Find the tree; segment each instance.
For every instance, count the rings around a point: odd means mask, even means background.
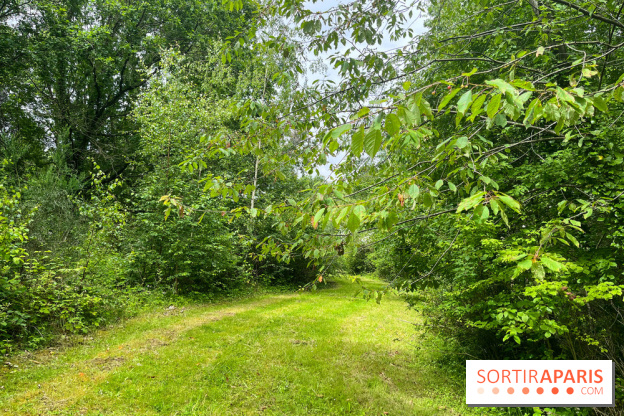
[[[280,201],[302,187],[303,181],[297,178],[291,166],[277,167],[268,160],[282,156],[282,149],[271,148],[269,143],[252,147],[250,140],[241,130],[238,103],[250,97],[249,111],[254,111],[288,93],[287,89],[277,90],[267,74],[291,63],[292,59],[267,54],[241,53],[228,61],[221,59],[222,44],[216,43],[207,49],[203,62],[196,62],[172,50],[162,62],[162,74],[153,78],[148,88],[140,97],[134,114],[141,129],[141,146],[131,170],[142,179],[135,184],[132,197],[136,219],[129,247],[135,260],[132,273],[136,281],[154,281],[163,277],[188,290],[229,289],[239,282],[278,281],[289,284],[309,277],[304,265],[295,262],[290,265],[278,264],[270,259],[258,262],[255,246],[266,237],[280,235],[270,218],[226,217],[225,213],[243,207],[253,213],[255,203],[265,207]],[[159,204],[158,199],[165,204],[164,211]]]
[[[137,127],[129,116],[136,96],[158,69],[162,49],[176,45],[186,54],[200,60],[203,46],[211,40],[224,39],[247,26],[253,12],[251,4],[245,4],[239,13],[232,13],[222,7],[220,2],[185,0],[169,2],[128,2],[104,1],[26,2],[4,2],[0,14],[4,65],[0,78],[0,103],[3,109],[1,123],[6,134],[38,143],[40,151],[51,148],[64,150],[68,164],[76,171],[81,172],[89,169],[88,157],[95,157],[104,169],[116,176],[128,167],[126,156],[134,152],[138,144]]]
[[[394,286],[412,291],[429,286],[445,288],[446,299],[431,310],[472,336],[472,340],[497,338],[508,354],[581,357],[609,356],[617,361],[620,375],[624,368],[620,337],[624,324],[621,318],[624,257],[620,243],[624,183],[621,171],[623,74],[621,4],[615,2],[579,3],[560,0],[547,1],[417,2],[376,1],[343,3],[323,12],[311,12],[302,1],[284,1],[266,7],[294,21],[305,35],[301,42],[314,53],[333,52],[329,59],[343,78],[338,84],[320,83],[294,96],[290,104],[263,109],[262,116],[241,121],[252,133],[262,131],[262,143],[297,144],[296,161],[310,174],[333,157],[342,161],[331,165],[333,174],[298,200],[291,198],[265,212],[297,216],[293,222],[282,220],[283,230],[297,230],[290,242],[267,240],[262,254],[286,258],[293,247],[320,265],[319,273],[340,253],[336,248],[354,240],[354,234],[377,233],[373,245],[403,245],[407,253],[388,276]],[[376,50],[386,32],[394,39],[407,37],[406,46],[388,51]],[[426,14],[427,33],[415,36],[408,25],[418,11]],[[296,77],[295,70],[275,74],[276,79]],[[266,43],[274,47],[287,38],[278,37]],[[606,325],[618,325],[619,331],[605,331]]]

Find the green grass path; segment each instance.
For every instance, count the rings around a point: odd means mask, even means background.
[[[45,350],[17,360],[18,367],[0,372],[0,414],[13,415],[389,415],[455,415],[471,413],[464,405],[462,388],[432,363],[431,355],[424,349],[417,350],[414,327],[408,323],[418,321],[416,313],[407,309],[405,302],[392,296],[385,298],[381,305],[352,297],[356,286],[345,279],[333,287],[315,292],[260,296],[226,303],[196,306],[170,311],[156,310],[99,333],[85,344],[60,351]],[[367,280],[369,286],[381,283]]]

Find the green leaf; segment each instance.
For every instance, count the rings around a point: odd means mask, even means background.
[[[537,118],[541,116],[542,110],[542,106],[541,102],[539,98],[535,98],[529,105],[526,112],[525,118],[522,123],[526,126],[533,124],[537,119]]]
[[[515,80],[511,82],[511,85],[518,88],[523,89],[527,91],[535,91],[535,87],[534,86],[531,82],[524,80]]]
[[[483,207],[480,217],[480,219],[484,221],[485,219],[486,221],[489,216],[489,208],[485,205],[481,205],[479,206]]]
[[[314,219],[314,223],[318,223],[321,218],[325,212],[325,208],[322,208],[315,214]]]
[[[477,72],[478,69],[475,66],[470,72],[466,73],[464,73],[460,74],[464,77],[469,77],[473,75]]]
[[[349,218],[347,222],[347,227],[351,232],[355,232],[358,228],[360,224],[360,219],[356,214],[352,212],[349,217]]]
[[[456,212],[459,213],[466,210],[471,209],[475,207],[481,203],[486,192],[482,191],[462,200],[459,204]]]
[[[438,190],[442,187],[444,182],[442,181],[444,180],[438,180],[435,184],[435,188]]]
[[[393,113],[391,113],[386,117],[385,124],[385,129],[387,133],[391,136],[393,136],[399,132],[401,124],[399,119],[397,115]]]
[[[607,106],[606,102],[602,96],[594,96],[593,98],[592,96],[592,101],[595,107],[597,108],[601,111],[605,113],[608,113],[608,106]]]
[[[542,264],[552,271],[557,272],[566,268],[566,266],[562,263],[556,261],[548,257],[542,256],[541,259]]]
[[[349,123],[341,125],[335,128],[331,131],[331,137],[333,138],[337,138],[344,133],[350,131],[352,127],[353,126]]]
[[[433,204],[433,197],[432,199],[430,192],[429,194],[428,192],[423,194],[423,203],[426,208],[431,207]]]
[[[334,225],[337,227],[339,227],[342,221],[346,216],[349,210],[349,207],[344,207],[340,212],[338,216],[334,219]]]
[[[509,228],[510,228],[508,218],[502,206],[499,206],[500,210],[499,212],[500,212],[501,217],[507,226]]]
[[[520,203],[515,200],[509,196],[504,194],[500,194],[499,196],[498,194],[498,199],[502,201],[506,205],[515,211],[519,213],[520,211]]]
[[[469,145],[468,144],[469,142],[468,137],[464,136],[460,137],[456,140],[455,145],[456,146],[460,149],[462,149]]]
[[[496,79],[494,80],[490,80],[484,82],[487,84],[493,86],[500,90],[503,94],[508,92],[512,94],[513,95],[517,95],[517,90],[513,86],[501,79]]]
[[[565,117],[563,114],[558,120],[556,127],[555,125],[554,131],[558,134],[563,129],[565,121]],[[582,142],[583,141],[579,142],[582,143]],[[580,145],[579,146],[580,148]]]
[[[433,116],[429,102],[423,98],[421,99],[420,100],[419,105],[418,107],[422,114],[426,115],[431,121],[433,118]]]
[[[490,207],[491,207],[494,214],[494,215],[498,215],[499,207],[499,206],[497,201],[493,199],[490,199]]]
[[[568,92],[565,90],[557,86],[556,91],[556,97],[561,101],[571,103],[575,103],[574,97]]]
[[[534,277],[538,280],[543,280],[545,276],[545,271],[541,263],[537,262],[534,262],[531,267],[531,270]]]
[[[455,120],[455,127],[458,128],[463,117],[463,114],[459,112],[457,112]]]
[[[568,233],[566,233],[566,236],[577,248],[580,247],[578,240],[572,235]]]
[[[492,97],[492,98],[488,104],[487,109],[487,114],[489,118],[493,118],[496,114],[497,113],[500,106],[502,96],[501,94],[497,94]]]
[[[473,213],[473,217],[477,222],[481,222],[481,217],[483,213],[484,209],[484,205],[480,204],[476,206]]]
[[[364,146],[364,127],[360,125],[360,128],[352,135],[351,150],[353,154],[358,158],[361,154],[363,150]]]
[[[413,126],[416,122],[416,118],[414,114],[408,109],[404,107],[399,107],[397,110],[397,115],[399,118],[403,123],[404,124],[408,126]]]
[[[355,214],[361,221],[366,215],[366,210],[364,206],[362,205],[356,205],[353,210],[353,214]]]
[[[399,221],[397,214],[395,211],[389,211],[387,215],[384,222],[387,229],[389,229]]]
[[[366,135],[364,138],[364,149],[368,155],[372,158],[375,156],[380,148],[382,141],[381,131],[376,128],[372,128]]]
[[[529,270],[532,266],[533,262],[532,259],[526,259],[518,263],[516,267],[522,270]]]
[[[480,94],[476,99],[475,98],[471,107],[471,111],[473,115],[477,115],[481,110],[486,98],[486,94]]]
[[[507,120],[505,116],[505,115],[498,113],[494,118],[494,123],[499,126],[501,127],[505,127],[507,124]]]
[[[469,90],[461,96],[458,102],[457,107],[457,111],[463,116],[468,108],[472,102],[472,94],[471,90]]]
[[[420,191],[420,190],[418,186],[419,185],[413,184],[408,188],[408,194],[411,198],[416,199],[418,198]]]
[[[532,95],[532,92],[528,91],[526,92],[525,92],[518,97],[517,98],[519,102],[519,107],[522,108]],[[517,104],[515,100],[513,104]]]
[[[452,90],[443,98],[438,107],[438,111],[441,111],[452,99],[461,89],[457,88]]]

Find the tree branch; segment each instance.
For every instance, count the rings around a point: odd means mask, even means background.
[[[550,0],[553,2],[574,9],[591,18],[597,20],[619,27],[620,29],[624,29],[624,24],[620,22],[595,13],[590,12],[590,11],[568,1],[564,0]]]

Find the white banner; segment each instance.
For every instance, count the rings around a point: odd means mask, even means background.
[[[472,407],[615,407],[615,391],[614,362],[607,360],[467,360],[466,365],[466,404]]]

